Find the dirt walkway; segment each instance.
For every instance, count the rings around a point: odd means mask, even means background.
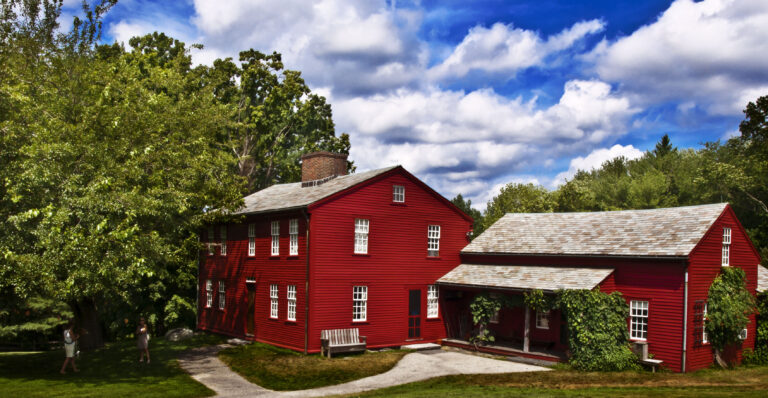
[[[227,366],[216,357],[216,353],[228,345],[220,345],[191,350],[180,359],[180,365],[197,380],[216,392],[220,397],[249,397],[254,396],[277,397],[316,397],[340,394],[349,394],[378,389],[447,375],[464,374],[485,374],[542,371],[547,371],[547,368],[501,360],[491,359],[463,353],[435,350],[416,352],[406,355],[390,370],[384,373],[342,384],[307,390],[280,392],[268,390],[249,382],[230,370]]]

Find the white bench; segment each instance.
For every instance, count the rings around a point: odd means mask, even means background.
[[[641,364],[651,367],[653,373],[655,373],[656,368],[660,366],[663,362],[662,360],[658,360],[649,358],[648,347],[647,342],[632,342],[632,348],[633,352],[637,355]]]
[[[365,351],[366,347],[366,336],[359,336],[359,328],[351,328],[347,329],[343,329],[321,330],[321,355],[326,355],[331,358],[332,353],[354,352],[359,351]]]

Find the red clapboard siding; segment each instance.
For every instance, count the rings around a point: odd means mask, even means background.
[[[722,265],[722,252],[723,228],[731,227],[730,265],[742,268],[745,272],[747,280],[747,287],[750,292],[755,292],[757,283],[757,269],[760,259],[741,225],[729,205],[690,255],[689,276],[689,302],[688,313],[689,337],[687,345],[688,355],[686,370],[692,371],[709,367],[713,361],[713,350],[709,344],[696,344],[695,328],[696,324],[694,307],[696,300],[707,300],[709,287],[720,272]],[[754,348],[755,336],[755,316],[752,315],[748,327],[748,336],[741,348]],[[727,359],[741,361],[741,350],[727,352]]]

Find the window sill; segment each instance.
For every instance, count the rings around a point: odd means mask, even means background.
[[[427,256],[426,259],[429,260],[441,260],[441,257],[439,256]]]
[[[295,320],[286,320],[284,323],[284,324],[289,325],[296,325],[297,323],[297,321]]]
[[[351,255],[355,256],[360,257],[371,257],[371,255],[367,253],[354,253]]]
[[[268,317],[267,319],[270,321],[276,322],[280,320],[281,319],[277,318]]]
[[[407,207],[407,204],[404,202],[391,202],[391,205],[394,206]]]
[[[352,324],[355,325],[368,325],[369,323],[370,322],[366,320],[354,321],[353,319]]]
[[[293,255],[290,255],[285,258],[287,259],[298,259],[299,257],[299,255],[297,254]]]
[[[631,338],[628,340],[631,342],[647,342],[647,339]]]
[[[442,319],[439,317],[428,317],[425,319],[427,322],[434,321],[439,321]]]

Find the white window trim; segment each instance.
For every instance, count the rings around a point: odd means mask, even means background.
[[[298,219],[289,219],[289,233],[290,237],[289,250],[289,255],[293,256],[298,255]]]
[[[367,321],[367,306],[368,286],[353,286],[353,307],[352,322],[363,322]]]
[[[730,265],[730,248],[732,240],[732,230],[728,227],[724,227],[723,230],[722,255],[722,259],[721,266],[725,267]]]
[[[270,284],[270,319],[277,319],[279,316],[279,301],[278,303],[279,295],[279,288],[277,284]]]
[[[427,290],[427,318],[439,318],[439,288],[435,285],[428,285]]]
[[[208,255],[211,256],[214,254],[214,229],[212,226],[208,228]]]
[[[639,300],[630,300],[630,340],[645,341],[647,340],[650,310],[649,312],[649,301]],[[645,315],[641,314],[645,310]],[[643,318],[645,322],[640,322]],[[643,331],[645,331],[645,336],[643,336]],[[643,330],[643,325],[645,326]]]
[[[249,224],[248,227],[248,256],[255,256],[255,224]]]
[[[219,305],[219,309],[224,310],[226,307],[226,295],[225,282],[223,281],[219,281],[218,285]]]
[[[206,300],[206,304],[205,307],[207,308],[211,308],[212,304],[213,296],[213,288],[212,281],[211,279],[207,279],[205,283]]]
[[[536,311],[535,325],[537,329],[549,330],[550,329],[549,325],[550,321],[550,311]]]
[[[441,232],[441,225],[428,225],[428,257],[439,257],[440,240]]]
[[[396,203],[404,203],[405,201],[405,187],[401,185],[393,185],[393,202]]]
[[[355,230],[354,253],[357,254],[368,254],[368,246],[370,226],[370,219],[355,219]]]
[[[292,321],[296,321],[296,306],[297,294],[296,285],[287,285],[287,320]]]
[[[221,249],[220,252],[221,256],[226,256],[227,254],[227,226],[223,224],[220,228]]]
[[[280,228],[279,221],[271,221],[271,256],[279,256],[279,238]]]

